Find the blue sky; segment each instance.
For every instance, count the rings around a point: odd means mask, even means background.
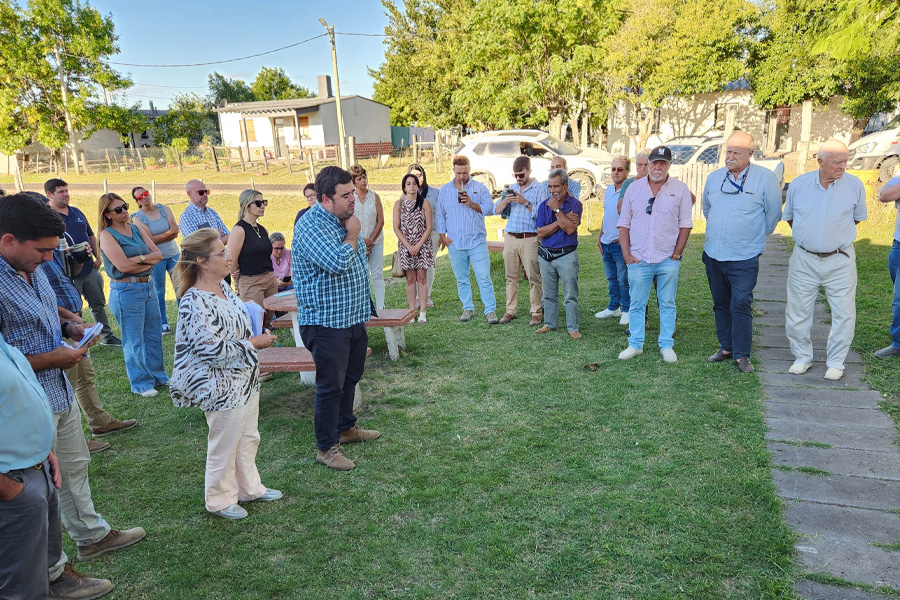
[[[387,20],[379,0],[331,0],[324,2],[269,0],[262,2],[241,2],[233,0],[157,0],[151,3],[141,3],[130,0],[90,0],[90,4],[106,15],[111,13],[119,36],[120,54],[110,59],[116,62],[146,64],[179,64],[207,62],[244,56],[273,49],[324,33],[325,29],[317,20],[321,16],[339,32],[383,34]],[[290,49],[261,57],[218,65],[178,68],[151,68],[113,65],[119,72],[130,75],[135,84],[126,97],[129,103],[140,101],[145,109],[151,99],[156,107],[164,108],[175,93],[186,92],[207,93],[207,76],[215,70],[228,77],[251,82],[262,66],[281,67],[297,83],[316,91],[318,74],[332,74],[330,45],[326,36]],[[366,37],[337,35],[338,63],[342,95],[358,94],[371,97],[372,81],[365,68],[377,68],[383,60],[383,37]]]

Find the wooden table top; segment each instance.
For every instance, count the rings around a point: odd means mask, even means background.
[[[385,327],[402,326],[411,322],[416,318],[417,310],[415,309],[401,308],[403,309],[382,309],[378,311],[378,317],[370,319],[366,324],[367,327]],[[297,312],[296,296],[292,293],[284,296],[271,296],[264,299],[263,303],[264,309],[281,312]]]

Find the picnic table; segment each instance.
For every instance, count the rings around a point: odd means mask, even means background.
[[[382,327],[384,330],[390,358],[395,361],[399,359],[399,349],[406,349],[404,327],[416,319],[417,309],[380,309],[377,316],[366,322],[366,328]],[[291,314],[291,325],[296,347],[303,347],[303,342],[300,335],[297,314],[296,297],[292,291],[284,295],[276,294],[265,299],[263,305],[265,309],[280,312],[285,312]]]
[[[315,385],[316,371],[316,366],[310,351],[304,347],[273,347],[258,350],[261,371],[270,373],[277,372],[299,372],[302,385]],[[362,395],[359,384],[357,384],[353,410],[358,408],[362,399]],[[367,348],[366,357],[370,356],[372,352],[371,348]]]

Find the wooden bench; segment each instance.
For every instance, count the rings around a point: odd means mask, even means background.
[[[502,252],[504,248],[504,241],[487,241],[487,245],[490,252]]]
[[[289,313],[281,316],[273,320],[271,325],[271,329],[292,328],[293,326],[292,319]]]
[[[303,347],[273,347],[258,350],[261,372],[300,372],[301,384],[310,385],[315,385],[316,366],[310,351]],[[361,391],[357,383],[354,405],[355,410],[361,401]],[[371,355],[372,349],[368,347],[366,353],[367,358]]]
[[[366,328],[383,327],[390,358],[394,361],[399,360],[399,349],[406,350],[406,344],[404,330],[404,326],[415,320],[417,313],[417,309],[382,309],[378,311],[378,316],[373,318],[366,322]]]

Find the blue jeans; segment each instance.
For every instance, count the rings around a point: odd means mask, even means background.
[[[167,383],[169,378],[165,372],[163,360],[161,322],[158,302],[154,301],[155,291],[150,283],[127,283],[110,281],[110,306],[120,326],[126,370],[133,393],[141,393]]]
[[[152,274],[159,303],[159,307],[161,320],[161,324],[168,325],[165,300],[166,294],[166,275],[172,278],[175,267],[179,259],[179,254],[169,258],[163,258],[160,262],[153,266]],[[173,288],[174,286],[174,278],[173,281]]]
[[[654,277],[657,281],[657,294],[660,316],[660,334],[658,339],[660,350],[674,347],[673,337],[676,319],[676,307],[675,303],[680,262],[668,258],[660,263],[652,264],[645,263],[641,264],[634,263],[627,266],[631,303],[629,311],[630,331],[629,346],[639,350],[643,348],[645,329],[645,311]]]
[[[579,331],[580,318],[578,300],[579,290],[578,285],[579,259],[577,250],[552,261],[548,261],[539,257],[543,291],[542,305],[544,313],[544,325],[551,329],[556,329],[558,325],[559,307],[559,284],[562,284],[567,326],[569,332]]]
[[[490,277],[490,260],[487,242],[483,242],[472,249],[464,250],[457,249],[452,243],[448,249],[451,266],[457,281],[458,295],[464,310],[474,311],[474,307],[469,272],[470,265],[475,275],[484,307],[484,315],[496,311],[496,300],[492,281]]]
[[[610,300],[607,309],[615,310],[621,307],[623,313],[629,312],[630,306],[630,297],[628,280],[627,267],[622,253],[620,244],[618,242],[609,244],[602,244],[602,260],[608,283],[608,289]]]
[[[888,260],[889,270],[891,279],[894,284],[892,308],[892,321],[890,329],[893,347],[900,349],[900,280],[897,276],[898,270],[900,266],[900,242],[894,239]]]
[[[706,267],[706,272],[713,301],[716,330],[720,349],[726,352],[733,352],[733,359],[750,358],[753,324],[752,311],[753,291],[757,284],[759,265],[759,257],[737,261],[719,261],[710,257],[704,252],[701,258]]]

